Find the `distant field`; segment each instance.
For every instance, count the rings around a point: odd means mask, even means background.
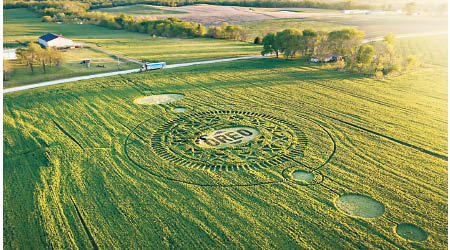
[[[152,6],[141,4],[136,4],[138,5],[118,6],[120,7],[104,8],[94,9],[91,11],[96,11],[112,13],[125,13],[131,15],[138,15],[143,16],[147,15],[164,14],[178,14],[187,13],[182,11],[165,10]]]
[[[447,31],[447,19],[442,17],[417,16],[395,15],[371,15],[349,14],[345,15],[341,14],[334,14],[336,15],[310,17],[298,19],[291,18],[287,19],[269,20],[243,23],[242,25],[249,28],[253,37],[266,30],[278,31],[287,28],[294,28],[301,29],[312,28],[318,30],[329,30],[347,27],[354,27],[366,33],[366,37],[370,38],[383,36],[389,32],[396,34],[411,34],[424,33],[443,32]]]
[[[375,15],[353,14],[346,14],[348,15],[343,15],[323,17],[312,17],[308,20],[327,23],[330,24],[348,26],[353,26],[365,32],[367,38],[383,36],[389,32],[396,34],[411,34],[422,33],[443,32],[448,31],[448,22],[446,17],[417,16],[397,15],[385,14],[387,15]]]
[[[448,50],[448,35],[436,35],[434,36],[419,37],[413,38],[401,39],[397,39],[397,48],[401,54],[406,55],[410,54],[414,54],[420,57],[423,62],[432,65],[448,67],[448,53],[444,52]]]
[[[180,11],[187,12],[184,14],[179,14],[175,15],[169,14],[153,15],[157,18],[166,18],[174,16],[184,20],[200,23],[208,27],[212,25],[219,25],[224,22],[227,22],[233,24],[241,24],[247,22],[288,18],[303,18],[317,16],[323,16],[334,15],[333,11],[325,10],[311,9],[309,10],[297,8],[292,8],[291,11],[284,11],[280,8],[255,8],[236,6],[226,6],[202,4],[198,4],[194,5],[189,5],[177,7],[169,7],[165,6],[157,7],[164,10],[173,11]]]
[[[446,36],[399,40],[408,54],[421,53],[427,64],[423,68],[389,79],[379,80],[323,68],[307,61],[268,58],[171,69],[83,81],[13,93],[5,94],[3,106],[4,150],[4,249],[52,248],[57,249],[108,249],[112,247],[119,249],[254,249],[447,249],[448,183],[447,155],[448,101],[447,69],[444,58],[448,52]],[[260,134],[252,141],[225,149],[201,148],[193,144],[198,136],[221,129],[244,126],[255,128]],[[134,100],[151,94],[183,94],[184,98],[171,103],[156,105],[137,105]],[[406,240],[410,222],[422,229],[413,242]],[[293,180],[294,170],[300,176],[313,177],[304,181]],[[365,202],[358,211],[352,202]],[[175,109],[187,108],[184,113],[174,113]]]
[[[256,36],[260,36],[265,33],[270,32],[277,32],[283,30],[287,28],[294,28],[302,30],[310,28],[317,30],[324,30],[329,31],[343,28],[352,26],[339,25],[337,24],[318,21],[312,21],[308,19],[305,19],[281,19],[261,21],[243,23],[242,26],[249,28],[250,32],[250,39],[254,39]]]

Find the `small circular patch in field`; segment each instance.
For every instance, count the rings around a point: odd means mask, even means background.
[[[292,173],[292,177],[296,180],[300,181],[309,182],[313,180],[314,179],[314,175],[313,173],[302,170],[296,170]]]
[[[185,112],[187,109],[183,107],[177,107],[173,109],[175,110],[173,111],[178,112]]]
[[[172,102],[180,99],[184,97],[184,95],[180,94],[162,94],[158,95],[154,95],[137,98],[134,102],[137,104],[144,105],[164,104]]]
[[[368,196],[357,194],[349,193],[351,194],[346,194],[342,195],[336,199],[335,204],[338,209],[347,214],[350,215],[363,218],[377,218],[383,215],[385,208],[383,204],[376,200]]]
[[[424,230],[417,226],[413,224],[408,223],[404,223],[396,226],[395,231],[399,236],[407,240],[412,241],[420,242],[421,241],[426,241],[428,237],[426,232]]]

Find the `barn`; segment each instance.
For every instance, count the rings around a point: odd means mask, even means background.
[[[61,35],[58,35],[53,33],[49,33],[40,37],[39,37],[38,41],[42,46],[46,47],[63,48],[72,47],[75,45],[73,41]]]

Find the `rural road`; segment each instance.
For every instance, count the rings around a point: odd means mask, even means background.
[[[53,85],[70,82],[89,79],[118,75],[132,73],[139,72],[140,69],[133,69],[129,70],[119,71],[114,72],[104,73],[85,76],[76,77],[64,79],[50,81],[34,84],[5,89],[4,88],[3,93],[6,93],[20,91],[35,88]],[[190,66],[194,65],[207,64],[222,62],[249,59],[260,58],[264,56],[258,55],[257,56],[253,56],[239,57],[223,59],[195,62],[177,64],[167,65],[166,68],[173,68]],[[271,55],[267,55],[264,57],[273,56]]]
[[[130,70],[119,71],[78,77],[49,81],[40,83],[17,87],[5,89],[4,88],[3,93],[15,92],[29,89],[47,86],[76,81],[110,76],[117,75],[139,72],[140,69],[132,69]],[[258,55],[256,56],[251,56],[222,59],[205,61],[195,62],[177,64],[167,65],[166,68],[173,68],[190,66],[195,65],[216,63],[223,62],[239,60],[251,59],[260,58],[264,56]],[[403,38],[418,37],[435,35],[444,34],[448,34],[448,32],[438,32],[434,33],[425,33],[417,34],[401,35],[397,35],[396,38]],[[362,43],[366,43],[383,40],[383,38],[375,38],[373,39],[367,39],[362,41]],[[265,57],[272,56],[274,55],[266,55]]]

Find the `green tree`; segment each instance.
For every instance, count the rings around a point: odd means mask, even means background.
[[[338,53],[342,56],[347,57],[353,57],[358,50],[363,38],[365,34],[359,31],[354,28],[346,28],[339,30],[330,32],[328,36],[328,43],[332,52]]]
[[[210,26],[207,31],[207,36],[214,38],[223,38],[222,34],[222,30],[221,27],[214,26]]]
[[[283,52],[285,57],[288,59],[291,58],[291,59],[295,57],[297,51],[302,50],[303,50],[302,36],[302,32],[300,30],[294,29],[286,29],[282,31],[277,33],[276,38],[275,40],[279,41],[279,44],[280,52]]]
[[[39,61],[39,57],[42,53],[42,49],[38,44],[34,43],[29,43],[26,48],[18,50],[18,55],[21,60],[25,63],[30,66],[30,69],[33,74],[34,72],[34,64]]]
[[[303,50],[303,55],[307,55],[309,56],[313,54],[318,36],[318,34],[315,30],[311,29],[306,29],[302,31],[303,35],[303,43],[304,41]]]
[[[374,53],[374,48],[372,45],[368,44],[365,44],[361,46],[358,52],[358,54],[357,59],[359,63],[368,64],[369,64],[373,61]]]
[[[42,19],[43,22],[51,22],[52,20],[53,19],[49,16],[43,16]]]
[[[275,53],[277,58],[278,58],[279,54],[279,50],[280,48],[277,40],[276,39],[276,35],[273,33],[269,33],[263,38],[262,42],[263,46],[263,51],[260,53],[263,55],[274,53]]]

